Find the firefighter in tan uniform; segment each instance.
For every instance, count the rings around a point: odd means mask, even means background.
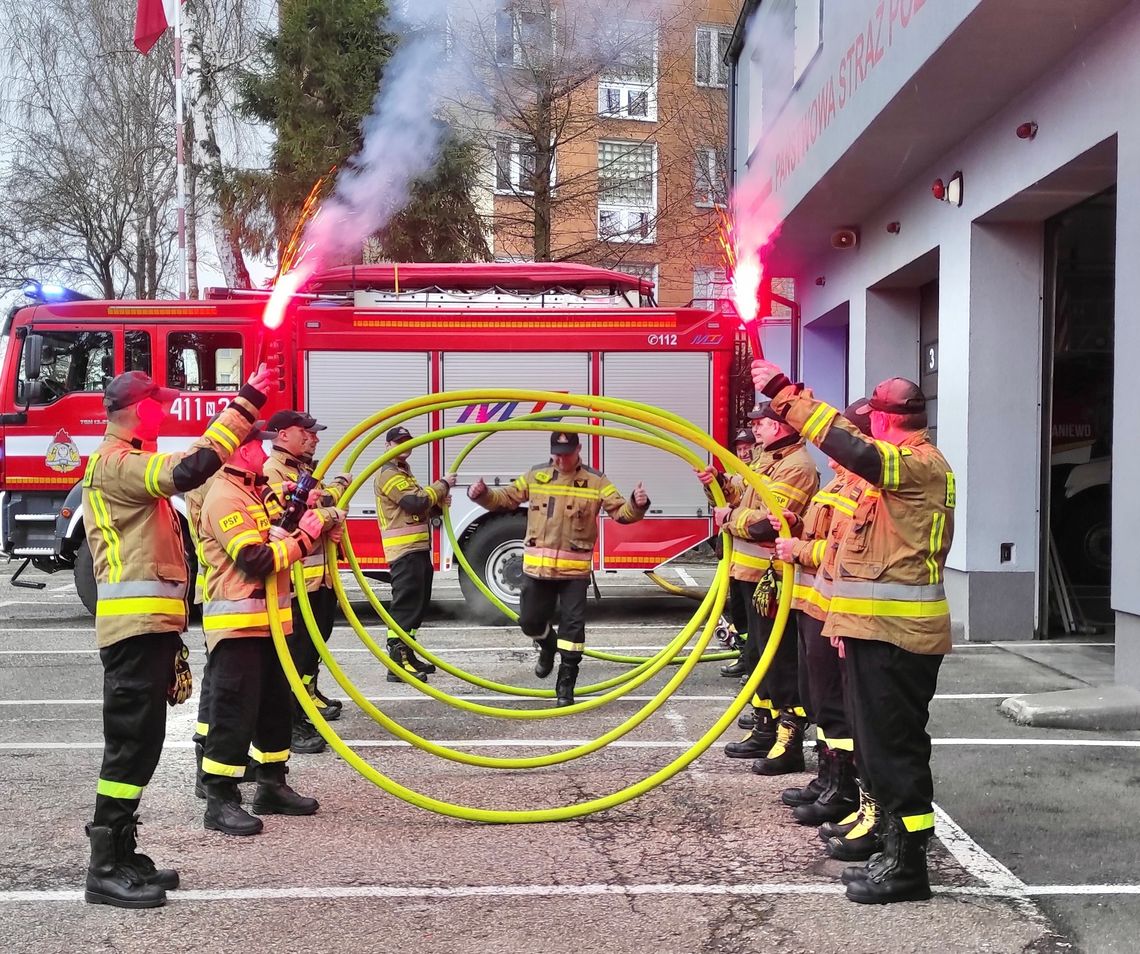
[[[784,515],[793,536],[775,540],[777,559],[795,566],[792,611],[796,617],[800,648],[799,672],[801,696],[816,727],[817,776],[805,786],[786,789],[780,797],[801,824],[818,825],[848,821],[848,830],[853,829],[860,800],[855,768],[854,737],[845,702],[841,660],[836,645],[821,635],[827,612],[838,537],[856,509],[865,481],[829,460],[835,478],[814,496],[802,518],[787,510]],[[843,415],[865,434],[870,434],[870,409],[865,398],[847,407]],[[778,517],[769,515],[774,530],[778,530]]]
[[[755,759],[752,771],[769,776],[804,770],[802,744],[805,716],[798,689],[797,636],[791,617],[778,649],[754,699],[754,721],[748,737],[725,746],[727,757]],[[775,534],[769,521],[767,508],[757,491],[747,485],[739,500],[713,512],[716,525],[732,537],[731,583],[745,600],[749,618],[749,638],[746,644],[745,672],[750,675],[764,652],[772,627],[772,619],[758,610],[755,596],[758,585],[773,567]],[[762,448],[753,468],[783,508],[799,515],[804,511],[819,485],[818,472],[799,435],[777,418],[766,403],[748,414],[758,446]],[[708,479],[708,470],[701,479]]]
[[[419,484],[408,464],[410,450],[393,456],[379,471],[374,482],[378,519],[385,558],[389,566],[392,592],[391,613],[394,620],[411,638],[416,639],[431,599],[434,570],[431,551],[431,519],[441,513],[457,478],[451,473],[425,487]],[[393,662],[410,675],[423,681],[437,668],[419,657],[401,640],[398,630],[388,629],[387,646]],[[392,450],[413,439],[411,434],[404,426],[395,426],[386,433],[387,449]],[[389,672],[386,679],[391,682],[402,681],[397,674]]]
[[[298,795],[285,781],[292,729],[291,692],[271,638],[265,580],[275,574],[278,604],[286,637],[292,630],[290,566],[321,546],[321,535],[338,529],[342,515],[336,510],[330,519],[322,510],[305,510],[298,528],[290,533],[272,524],[270,509],[280,513],[282,506],[262,473],[267,456],[261,441],[274,439],[276,434],[255,429],[232,457],[210,489],[203,504],[200,521],[201,545],[207,566],[202,620],[210,659],[208,733],[205,738],[202,775],[207,794],[204,827],[232,835],[253,835],[262,831],[262,822],[242,809],[236,784],[245,772],[249,755],[257,765],[257,786],[252,807],[255,814],[310,815],[318,809],[316,800]]]
[[[561,658],[556,685],[557,705],[572,705],[579,666],[585,646],[585,614],[587,591],[598,533],[597,518],[602,508],[620,524],[641,521],[651,503],[640,481],[628,502],[605,475],[581,462],[578,434],[554,431],[550,440],[551,461],[535,466],[505,487],[489,489],[481,478],[468,489],[470,499],[492,511],[512,511],[529,501],[519,623],[524,634],[534,639],[539,652],[534,674],[543,679],[551,673],[556,650]]]
[[[314,454],[319,441],[318,432],[327,429],[309,414],[293,410],[282,410],[274,414],[267,423],[267,429],[278,433],[263,470],[276,497],[283,502],[301,474],[311,474],[314,467]],[[341,717],[342,701],[326,697],[318,687],[319,655],[303,623],[300,609],[295,599],[292,607],[295,625],[289,644],[292,657],[312,700],[327,721],[333,721]],[[303,558],[303,573],[313,616],[323,640],[328,643],[335,625],[337,602],[331,573],[326,564],[324,548],[318,547]],[[292,751],[309,754],[322,752],[327,744],[306,717],[299,703],[293,700]],[[319,482],[310,501],[312,505],[324,508],[327,517],[351,482],[351,475],[341,474],[326,485]]]
[[[930,898],[926,848],[934,825],[930,738],[926,729],[942,657],[951,649],[950,615],[942,578],[951,542],[956,495],[954,474],[927,434],[926,398],[917,384],[897,377],[878,384],[870,398],[872,438],[866,437],[835,410],[792,383],[773,365],[760,359],[751,366],[755,387],[771,397],[774,409],[824,452],[869,483],[840,544],[824,636],[841,637],[848,672],[860,769],[884,814],[884,849],[866,865],[844,870],[848,899],[862,903],[883,903]]]
[[[272,376],[263,365],[240,391],[223,413],[185,453],[157,453],[154,446],[178,391],[158,386],[143,372],[122,373],[109,384],[103,397],[109,421],[103,444],[90,456],[83,480],[85,530],[98,588],[96,631],[104,673],[104,748],[93,821],[87,828],[92,849],[84,899],[122,907],[154,907],[165,903],[165,889],[178,887],[177,871],[157,868],[148,857],[136,852],[137,807],[157,765],[165,737],[168,694],[187,621],[186,604],[188,574],[180,522],[168,498],[200,485],[221,467],[253,424]]]

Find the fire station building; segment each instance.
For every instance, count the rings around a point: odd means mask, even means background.
[[[1116,634],[1116,682],[1140,688],[1140,458],[1140,313],[1140,109],[1140,0],[746,0],[729,49],[732,163],[739,218],[779,224],[766,254],[767,274],[795,278],[798,324],[779,358],[825,398],[839,405],[897,374],[920,382],[930,400],[931,431],[958,476],[957,526],[946,578],[958,638],[979,641]]]

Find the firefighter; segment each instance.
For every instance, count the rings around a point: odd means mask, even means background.
[[[783,512],[793,536],[776,539],[776,557],[795,566],[792,610],[796,617],[799,646],[799,677],[801,698],[806,699],[817,727],[817,775],[803,787],[785,789],[780,798],[802,825],[846,822],[848,832],[855,829],[860,801],[855,768],[854,736],[845,703],[842,670],[837,646],[823,636],[837,544],[858,504],[865,482],[830,459],[834,479],[815,496],[802,518],[791,511]],[[870,409],[865,398],[851,404],[842,414],[863,433],[870,435]],[[779,530],[778,518],[773,514],[768,516],[774,530]]]
[[[843,872],[849,899],[863,904],[928,899],[927,843],[934,826],[931,743],[926,727],[942,658],[951,648],[950,616],[943,583],[944,564],[951,544],[956,493],[954,473],[929,438],[925,396],[917,384],[899,377],[879,383],[870,398],[872,436],[868,438],[830,406],[815,399],[811,391],[791,383],[776,366],[759,359],[751,365],[755,387],[773,399],[773,408],[824,452],[869,483],[840,544],[824,636],[840,636],[847,666],[860,768],[884,814],[884,848],[865,866],[851,866]]]
[[[421,486],[411,471],[408,461],[412,450],[408,449],[393,456],[378,472],[374,485],[381,536],[386,560],[389,566],[392,592],[391,615],[401,629],[415,640],[430,602],[434,572],[432,559],[430,522],[449,502],[449,495],[457,480],[456,474],[449,474],[425,487]],[[389,629],[387,635],[388,650],[393,662],[411,675],[423,681],[436,670],[435,666],[419,658],[402,640],[397,630]],[[413,438],[404,426],[395,426],[386,433],[387,450],[396,449]],[[389,672],[386,679],[391,682],[402,681],[396,673]]]
[[[523,633],[533,639],[539,654],[534,670],[537,677],[546,678],[552,670],[556,651],[561,657],[555,686],[558,706],[572,706],[580,661],[585,647],[585,609],[593,555],[598,533],[597,517],[602,508],[619,523],[628,524],[642,520],[651,502],[641,481],[637,484],[628,502],[605,475],[581,462],[579,437],[576,433],[553,432],[550,439],[550,461],[532,468],[505,487],[489,489],[481,478],[468,489],[469,498],[491,511],[510,511],[529,501],[519,621]]]
[[[729,743],[724,750],[727,757],[754,759],[753,771],[769,776],[804,770],[802,742],[806,714],[799,696],[795,621],[790,617],[779,647],[753,701],[754,719],[749,735],[739,742]],[[769,601],[775,598],[773,561],[775,533],[768,519],[768,511],[758,492],[748,485],[737,501],[714,511],[715,523],[732,537],[731,584],[746,602],[749,635],[743,661],[744,674],[751,674],[762,655],[772,628],[772,619],[757,606],[757,591],[763,586],[770,589]],[[753,468],[782,508],[801,514],[818,488],[818,472],[798,434],[779,419],[767,403],[754,408],[748,415],[761,453],[754,459]],[[701,476],[702,481],[710,479],[707,471]]]
[[[272,375],[262,364],[221,415],[185,453],[156,453],[154,445],[178,391],[159,386],[142,372],[127,372],[110,381],[103,398],[109,421],[103,443],[90,457],[83,479],[85,530],[98,586],[96,633],[104,675],[104,750],[92,823],[87,828],[92,852],[84,897],[88,902],[135,908],[164,905],[166,889],[178,887],[179,874],[171,869],[157,869],[150,858],[137,852],[136,833],[139,801],[156,768],[164,742],[168,696],[187,621],[185,600],[188,576],[181,526],[169,498],[197,487],[219,469],[253,425],[257,411],[264,403]]]
[[[750,428],[743,428],[737,432],[734,441],[734,455],[743,462],[748,463],[751,461],[753,450],[756,444],[755,437],[752,433]]]
[[[320,547],[322,534],[335,532],[344,518],[339,510],[307,509],[292,533],[272,524],[267,503],[273,500],[276,510],[281,508],[263,473],[267,456],[262,443],[278,436],[258,426],[248,435],[207,493],[200,520],[202,550],[207,566],[203,620],[210,658],[210,707],[202,768],[207,795],[204,827],[232,835],[253,835],[262,831],[262,822],[242,809],[235,784],[245,772],[248,752],[257,764],[257,786],[252,805],[254,814],[311,815],[319,808],[316,800],[298,795],[286,782],[292,725],[290,688],[272,642],[266,602],[265,578],[275,572],[282,623],[286,637],[292,631],[290,565]]]
[[[318,432],[328,428],[309,414],[293,410],[280,410],[267,421],[267,428],[277,434],[263,469],[276,500],[284,502],[301,474],[311,474],[314,466],[314,453],[319,440]],[[313,702],[326,720],[333,721],[340,717],[343,705],[341,700],[327,698],[318,687],[319,654],[303,623],[299,606],[294,599],[292,610],[295,627],[289,641],[291,655]],[[303,566],[306,589],[314,618],[322,638],[327,644],[334,628],[337,610],[337,598],[323,548],[318,547],[304,557]],[[326,743],[306,716],[295,698],[292,702],[293,724],[291,748],[293,752],[311,754],[324,751]],[[311,505],[322,507],[327,518],[351,482],[351,474],[341,474],[327,485],[319,482],[310,499]]]

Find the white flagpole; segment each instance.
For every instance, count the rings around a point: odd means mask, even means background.
[[[179,300],[185,300],[188,296],[188,269],[186,239],[186,200],[185,177],[183,76],[183,58],[181,12],[182,0],[173,0],[174,63],[175,71],[175,104],[176,162],[177,230],[178,254],[178,278]]]

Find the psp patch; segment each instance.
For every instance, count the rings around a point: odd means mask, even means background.
[[[244,517],[242,513],[236,511],[223,517],[219,522],[219,527],[222,532],[226,532],[239,526],[244,522]]]
[[[540,471],[535,474],[535,480],[540,483],[545,483],[549,482],[552,478],[549,472]]]

